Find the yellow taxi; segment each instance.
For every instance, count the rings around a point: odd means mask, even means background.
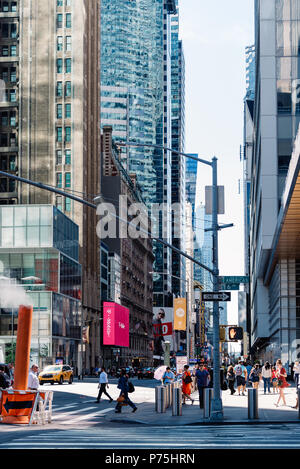
[[[52,365],[46,366],[38,376],[39,380],[39,384],[42,385],[45,383],[49,383],[53,385],[55,383],[63,384],[65,380],[71,385],[73,381],[73,372],[72,368],[68,365],[60,365]]]

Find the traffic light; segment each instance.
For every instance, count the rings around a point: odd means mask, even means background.
[[[220,341],[223,342],[225,341],[226,331],[225,327],[220,327],[219,330]]]
[[[243,328],[241,327],[237,327],[233,326],[235,327],[229,327],[228,333],[229,339],[229,341],[232,341],[243,340]]]

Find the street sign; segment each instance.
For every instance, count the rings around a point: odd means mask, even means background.
[[[222,283],[227,284],[225,283],[232,284],[249,283],[249,276],[219,276],[219,282]]]
[[[219,285],[219,289],[222,290],[239,290],[240,286],[240,284],[238,283],[222,283]]]
[[[231,301],[231,293],[229,292],[202,292],[202,301]]]

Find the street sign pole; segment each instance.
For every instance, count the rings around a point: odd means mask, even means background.
[[[213,301],[213,342],[214,346],[213,353],[213,397],[211,403],[211,411],[210,420],[219,421],[223,419],[223,410],[220,385],[220,355],[219,346],[220,342],[219,331],[219,301]],[[212,207],[212,220],[213,242],[213,291],[217,293],[219,292],[219,276],[218,253],[218,197],[217,174],[217,159],[215,156],[212,160],[212,189],[213,193],[212,196],[213,200]]]

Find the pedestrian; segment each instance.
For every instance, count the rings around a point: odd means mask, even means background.
[[[38,390],[39,386],[38,372],[39,368],[38,365],[34,364],[33,364],[30,370],[28,380],[28,389],[31,390]]]
[[[194,400],[195,399],[191,398],[192,380],[191,374],[189,370],[189,365],[185,365],[184,368],[184,372],[182,378],[182,389],[183,405],[185,405],[185,399],[187,399],[191,400],[192,404],[194,404]]]
[[[289,386],[289,385],[286,380],[287,375],[286,371],[283,367],[282,363],[280,359],[278,359],[276,363],[276,376],[278,380],[278,385],[280,394],[277,403],[275,403],[276,408],[277,406],[278,408],[280,400],[282,399],[284,407],[286,405],[285,397],[284,393],[284,389]]]
[[[256,363],[252,369],[249,376],[249,380],[250,382],[251,380],[253,389],[258,389],[260,379],[261,375],[260,371],[260,367],[258,363]]]
[[[300,369],[300,365],[298,360],[296,361],[295,362],[293,367],[294,379],[296,387],[297,388],[299,380]]]
[[[132,407],[134,413],[137,409],[137,406],[129,399],[128,394],[129,388],[128,381],[128,377],[124,368],[123,370],[122,368],[120,377],[118,381],[118,389],[120,389],[120,394],[119,399],[123,398],[123,400],[118,402],[115,409],[115,413],[121,413],[121,410],[123,404],[128,405]]]
[[[249,361],[248,361],[246,365],[247,375],[247,383],[246,383],[249,387],[251,383],[249,380],[249,376],[253,366],[252,365]]]
[[[167,384],[171,383],[175,380],[175,376],[173,372],[171,370],[169,366],[166,369],[165,373],[163,374],[162,379],[164,385]]]
[[[244,393],[246,385],[247,374],[247,370],[245,366],[244,365],[242,360],[240,360],[238,364],[234,367],[234,372],[236,377],[237,383],[238,395],[242,395],[240,394],[241,390],[244,397],[245,395],[245,393]]]
[[[228,385],[231,392],[231,396],[232,395],[237,391],[234,388],[235,376],[234,369],[232,365],[231,365],[228,367],[227,374]]]
[[[267,360],[262,368],[261,374],[264,384],[264,393],[265,395],[268,388],[268,393],[272,393],[271,392],[270,388],[272,376],[272,371],[270,363]]]
[[[199,367],[196,371],[197,384],[198,388],[199,396],[199,401],[200,409],[204,409],[204,389],[208,386],[210,379],[210,375],[208,370],[204,368],[204,364],[200,362]]]
[[[109,394],[107,393],[106,388],[109,388],[108,382],[108,378],[104,365],[101,369],[101,372],[99,376],[99,386],[98,384],[99,391],[97,399],[95,402],[98,403],[100,402],[102,393],[104,393],[109,399],[109,403],[113,402],[113,400]]]
[[[276,368],[274,365],[272,368],[272,379],[273,393],[277,392],[277,393],[279,392],[278,385],[278,379],[276,375]]]
[[[7,373],[5,373],[5,368],[4,366],[0,366],[0,389],[6,389],[10,387],[11,383],[10,384],[10,379]]]

